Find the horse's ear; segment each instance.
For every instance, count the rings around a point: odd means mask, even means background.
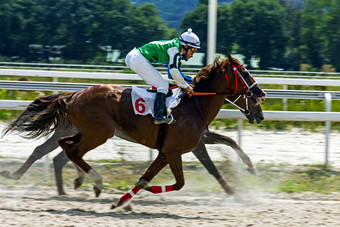
[[[229,52],[228,54],[228,58],[229,62],[233,62],[233,58]]]

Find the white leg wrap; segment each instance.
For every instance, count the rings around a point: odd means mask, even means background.
[[[135,194],[131,189],[128,193],[133,197]]]
[[[92,178],[95,183],[96,183],[97,187],[101,189],[102,187],[102,177],[93,169],[91,169],[88,173],[88,175]]]

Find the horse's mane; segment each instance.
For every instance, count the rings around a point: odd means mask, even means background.
[[[230,63],[228,58],[224,59],[223,60],[220,56],[216,57],[213,63],[205,67],[194,77],[193,82],[195,89],[195,90],[199,90],[202,88],[213,79],[217,72],[224,71],[226,68],[226,64]]]

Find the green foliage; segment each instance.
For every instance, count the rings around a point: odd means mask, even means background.
[[[335,192],[340,190],[339,182],[340,180],[340,174],[339,170],[331,168],[325,168],[321,165],[303,166],[305,165],[293,166],[286,164],[257,163],[257,170],[259,174],[259,177],[255,178],[247,174],[243,175],[243,181],[248,186],[264,191],[278,192],[299,193],[305,192],[326,193]]]
[[[239,48],[235,51],[246,56],[245,64],[249,65],[252,56],[259,57],[260,59],[260,68],[264,69],[275,66],[279,63],[285,50],[285,47],[287,40],[286,34],[284,33],[283,16],[284,11],[282,6],[280,6],[276,0],[239,0],[231,3],[231,12],[234,29],[234,36]]]
[[[195,7],[198,3],[198,0],[182,0],[170,1],[148,0],[149,1],[143,0],[134,0],[130,2],[136,3],[140,5],[147,2],[150,3],[154,4],[159,12],[162,19],[167,22],[168,26],[171,28],[179,29],[181,21],[187,13],[191,12]]]
[[[197,33],[202,42],[202,52],[206,52],[208,1],[188,0],[169,1],[123,0],[95,0],[91,1],[81,0],[70,1],[64,0],[57,1],[43,0],[1,0],[0,5],[0,58],[27,61],[49,62],[51,57],[61,57],[63,62],[84,63],[96,64],[105,62],[106,52],[97,47],[106,46],[120,50],[123,56],[133,48],[154,40],[171,39],[190,27]],[[331,64],[340,72],[340,45],[338,41],[340,37],[339,23],[340,11],[339,1],[317,0],[301,0],[287,1],[265,0],[225,0],[219,1],[217,20],[217,52],[225,54],[229,52],[236,52],[245,56],[245,62],[248,66],[252,57],[259,59],[260,68],[281,67],[287,69],[298,70],[301,63],[310,64],[314,70],[319,70],[323,64]],[[51,48],[51,46],[60,46],[62,55]]]
[[[311,168],[304,171],[299,172],[293,175],[289,176],[284,180],[280,186],[280,191],[287,192],[302,192],[309,191],[321,193],[328,193],[340,190],[340,185],[336,182],[340,180],[340,176],[339,172],[333,171],[329,169],[319,168]]]

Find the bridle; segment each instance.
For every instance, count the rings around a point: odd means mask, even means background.
[[[232,67],[234,73],[236,84],[234,94],[238,93],[237,92],[237,84],[238,79],[241,83],[241,85],[242,85],[246,95],[248,96],[246,97],[251,97],[253,94],[252,90],[251,92],[251,88],[252,88],[258,84],[255,80],[250,86],[248,84],[242,75],[239,71],[238,68],[244,65],[242,64],[241,64],[236,67],[232,64],[230,63]],[[229,86],[229,82],[227,72],[227,70],[225,70],[225,74],[228,86]]]
[[[224,92],[220,93],[210,92],[193,92],[193,95],[208,95],[229,94],[239,94],[239,96],[233,101],[227,98],[225,100],[236,107],[246,115],[250,115],[249,107],[248,102],[248,98],[250,98],[253,96],[253,92],[250,89],[259,84],[255,81],[250,85],[249,86],[245,79],[239,71],[238,68],[244,65],[242,64],[241,64],[236,67],[232,64],[230,63],[232,67],[234,73],[236,84],[236,85],[235,89],[233,93],[228,93]],[[245,100],[246,105],[244,109],[235,103],[242,97],[242,95]],[[245,92],[237,93],[237,86],[239,80]],[[229,86],[229,81],[228,77],[227,70],[225,70],[225,75],[228,86]]]
[[[197,100],[195,96],[198,95],[208,95],[229,94],[239,94],[239,97],[235,99],[237,100],[232,101],[226,98],[228,102],[236,107],[241,111],[247,116],[251,115],[250,114],[248,103],[248,98],[252,98],[253,94],[252,90],[251,92],[251,88],[252,88],[258,84],[254,79],[254,82],[250,85],[249,86],[245,79],[239,71],[238,68],[244,65],[242,64],[241,64],[236,67],[231,63],[230,64],[232,67],[234,73],[236,85],[234,92],[232,93],[223,92],[219,93],[209,92],[193,92],[192,95],[193,95],[202,118],[206,126],[206,129],[209,133],[207,121],[206,122],[204,117]],[[236,103],[242,96],[243,94],[246,104],[245,109],[236,104]],[[242,86],[244,90],[245,91],[241,93],[237,93],[237,88],[238,80],[240,81]],[[229,87],[229,81],[227,71],[225,68],[225,72],[226,80]],[[187,94],[185,93],[180,96]]]
[[[248,98],[250,98],[253,94],[252,90],[251,92],[251,88],[252,88],[258,84],[255,80],[250,86],[248,84],[238,69],[240,67],[244,65],[242,64],[241,64],[236,67],[232,64],[230,63],[232,67],[235,77],[236,85],[234,93],[236,94],[237,90],[237,80],[238,78],[241,83],[241,85],[242,85],[245,92],[246,98],[243,94],[243,99],[244,97],[245,101],[246,104],[244,109],[235,103],[242,97],[242,94],[237,97],[234,101],[229,100],[231,99],[226,98],[226,102],[227,100],[228,102],[236,107],[246,115],[250,115],[250,113],[248,103]],[[228,85],[229,85],[228,75],[227,74],[227,70],[225,70],[225,74]]]
[[[236,107],[241,111],[247,116],[250,115],[249,107],[248,102],[248,98],[243,95],[242,94],[240,95],[233,101],[231,101],[231,100],[227,98],[224,100],[228,101],[228,102]],[[243,97],[245,100],[245,107],[243,108],[236,104],[236,103],[242,96],[243,96]]]

